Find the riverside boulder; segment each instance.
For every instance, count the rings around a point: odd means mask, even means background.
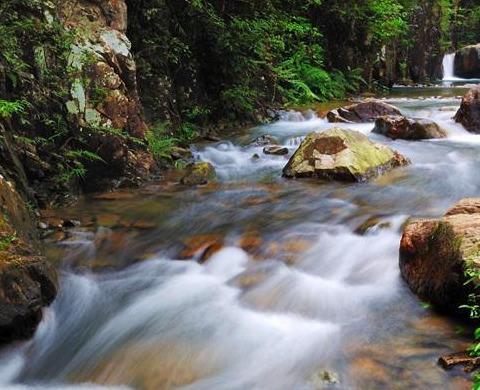
[[[367,100],[367,101],[333,110],[327,113],[327,118],[330,123],[364,123],[373,122],[379,117],[387,115],[402,115],[399,109],[391,105],[378,100]]]
[[[340,181],[363,182],[393,168],[409,164],[409,160],[389,147],[372,141],[365,135],[357,131],[334,128],[323,132],[313,132],[308,135],[286,165],[283,171],[283,176],[290,178],[312,177],[322,179]]]
[[[480,198],[469,198],[459,202],[441,218],[435,219],[422,219],[409,221],[405,227],[400,246],[400,263],[401,275],[411,290],[421,298],[430,302],[439,309],[451,311],[468,302],[468,295],[474,291],[474,286],[470,284],[465,285],[467,278],[464,271],[468,268],[478,268],[480,264]]]
[[[426,119],[413,119],[402,116],[382,116],[376,120],[373,132],[386,136],[394,140],[396,139],[415,140],[431,139],[446,138],[446,132],[442,129],[433,121]]]
[[[471,88],[465,95],[462,100],[461,105],[454,118],[457,123],[461,123],[468,131],[475,133],[480,133],[480,84]]]

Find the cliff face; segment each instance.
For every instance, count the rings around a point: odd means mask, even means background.
[[[77,31],[68,58],[68,65],[75,73],[70,86],[70,99],[65,103],[70,117],[79,128],[88,129],[89,146],[103,161],[90,161],[86,166],[87,174],[85,184],[88,189],[98,188],[98,182],[106,181],[102,186],[108,186],[108,180],[122,178],[129,182],[138,182],[145,178],[151,164],[151,158],[146,149],[137,146],[145,140],[147,127],[143,119],[137,90],[136,65],[130,52],[131,46],[129,39],[125,35],[127,27],[127,7],[123,0],[84,0],[73,2],[58,1],[57,15],[61,23],[67,31]]]
[[[42,317],[42,308],[52,303],[57,291],[57,277],[54,267],[41,256],[36,245],[37,237],[34,210],[38,205],[46,207],[73,197],[83,190],[101,190],[120,185],[136,184],[148,178],[152,159],[145,142],[147,127],[143,118],[137,90],[136,65],[130,51],[130,43],[125,34],[127,27],[127,10],[124,0],[88,0],[47,2],[34,0],[29,2],[13,2],[0,11],[9,12],[6,23],[12,33],[2,42],[16,62],[12,63],[0,56],[0,100],[17,102],[18,108],[8,112],[8,105],[0,115],[0,343],[31,337]]]
[[[25,171],[26,179],[40,205],[46,207],[84,190],[104,190],[115,186],[136,184],[147,178],[152,161],[146,145],[146,125],[143,118],[137,90],[135,62],[130,51],[130,43],[125,34],[127,26],[127,7],[123,0],[91,0],[45,2],[33,0],[4,10],[12,15],[6,22],[7,29],[12,35],[4,41],[5,50],[10,50],[8,58],[15,57],[15,63],[0,59],[0,98],[24,104],[21,111],[0,119],[11,138],[19,160]]]

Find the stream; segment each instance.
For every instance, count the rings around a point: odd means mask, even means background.
[[[120,192],[115,196],[89,195],[73,206],[55,211],[53,217],[79,219],[84,223],[48,244],[46,250],[61,271],[60,293],[52,306],[47,309],[34,339],[0,351],[0,388],[6,390],[35,389],[248,390],[391,389],[470,389],[470,376],[459,370],[446,372],[436,364],[441,355],[466,348],[471,335],[464,325],[436,314],[413,295],[399,277],[398,251],[402,227],[408,217],[438,217],[462,197],[478,196],[480,188],[480,136],[468,133],[452,119],[468,86],[453,83],[421,88],[396,87],[384,100],[400,108],[406,116],[432,119],[448,132],[448,139],[416,142],[389,139],[371,132],[373,124],[338,125],[368,134],[372,140],[389,145],[413,161],[411,166],[396,169],[366,184],[346,184],[282,179],[281,172],[287,161],[286,157],[264,155],[261,147],[246,146],[263,133],[273,136],[293,153],[308,132],[328,129],[333,126],[317,116],[326,106],[303,112],[285,111],[276,123],[236,131],[225,141],[192,146],[196,159],[214,164],[219,181],[199,188],[184,188],[167,180]],[[196,261],[201,254],[191,243],[215,243],[217,249],[203,265]]]

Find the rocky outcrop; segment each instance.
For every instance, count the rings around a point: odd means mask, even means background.
[[[57,277],[53,266],[40,256],[34,245],[34,239],[36,235],[35,227],[25,206],[25,201],[16,190],[13,182],[0,175],[0,326],[0,344],[16,340],[26,339],[32,336],[42,317],[42,308],[50,304],[56,296],[57,288]]]
[[[341,181],[353,181],[363,182],[393,168],[408,164],[409,160],[387,146],[372,142],[369,138],[360,132],[349,130],[343,130],[339,128],[333,128],[324,132],[313,132],[308,135],[291,158],[283,171],[284,176],[290,178],[312,177],[321,179]]]
[[[90,149],[101,158],[86,162],[87,174],[87,182],[98,191],[99,182],[126,175],[128,183],[144,179],[152,163],[151,158],[144,147],[138,146],[145,138],[147,127],[143,119],[137,88],[136,73],[136,64],[130,51],[131,45],[125,34],[127,26],[127,9],[124,0],[98,0],[92,1],[82,0],[74,2],[59,2],[58,17],[63,26],[68,30],[77,31],[88,31],[88,34],[75,34],[75,42],[72,47],[68,60],[69,67],[77,72],[77,76],[73,81],[70,87],[71,98],[67,103],[68,112],[79,127],[84,129],[84,136],[87,140]]]
[[[197,162],[195,163],[189,163],[186,167],[182,169],[182,173],[181,184],[190,186],[203,185],[215,180],[216,174],[214,167],[210,163],[206,162]]]
[[[457,123],[461,123],[468,131],[475,133],[480,133],[480,84],[471,88],[462,99],[461,105],[454,118]]]
[[[445,138],[447,134],[444,130],[439,127],[435,122],[427,119],[413,119],[402,116],[382,116],[376,120],[373,132],[386,136],[392,139],[418,140],[429,139]]]
[[[405,227],[400,246],[400,267],[402,276],[413,292],[421,298],[430,302],[440,309],[455,310],[462,304],[468,303],[468,295],[475,290],[472,284],[464,285],[467,280],[465,274],[466,268],[476,268],[480,266],[480,198],[463,199],[441,218],[435,219],[411,220]]]
[[[330,123],[364,123],[373,122],[379,117],[387,115],[401,115],[400,110],[393,106],[378,100],[367,100],[367,101],[333,110],[327,113],[327,118]]]
[[[480,78],[480,44],[476,44],[465,47],[456,52],[454,62],[454,72],[456,76],[464,78]]]

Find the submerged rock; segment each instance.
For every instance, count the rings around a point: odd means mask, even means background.
[[[457,123],[461,123],[468,131],[475,133],[480,133],[480,84],[471,88],[462,99],[461,105],[454,118]]]
[[[402,116],[382,116],[376,120],[373,132],[386,136],[392,139],[418,140],[429,139],[445,138],[447,134],[444,130],[439,127],[435,122],[427,119],[413,119]]]
[[[470,284],[464,285],[468,278],[464,275],[467,267],[478,268],[480,264],[480,198],[463,199],[451,209],[444,217],[437,219],[412,220],[405,227],[400,246],[400,267],[402,276],[413,292],[421,298],[430,302],[440,309],[455,310],[461,305],[468,302],[468,295],[474,291],[474,286]]]
[[[183,170],[183,176],[181,180],[182,184],[190,186],[202,185],[212,181],[216,179],[216,173],[214,168],[211,163],[205,162],[195,162],[187,165]]]
[[[254,147],[256,147],[265,146],[278,144],[278,142],[276,138],[270,135],[266,134],[257,138],[250,143],[249,146]]]
[[[364,123],[373,122],[379,117],[387,115],[402,115],[399,109],[393,106],[378,100],[369,100],[367,101],[333,110],[327,113],[327,118],[330,123]]]
[[[456,76],[464,78],[480,78],[480,43],[475,45],[470,45],[463,48],[456,52],[454,62],[454,72]]]
[[[312,177],[322,179],[341,181],[363,182],[393,168],[409,164],[409,160],[389,147],[373,142],[362,133],[356,131],[333,128],[324,132],[313,132],[308,135],[291,158],[283,171],[283,175],[290,178],[297,177]]]
[[[263,149],[263,152],[268,155],[278,155],[280,156],[289,154],[289,152],[288,148],[276,145],[272,145],[274,146],[268,146]]]

